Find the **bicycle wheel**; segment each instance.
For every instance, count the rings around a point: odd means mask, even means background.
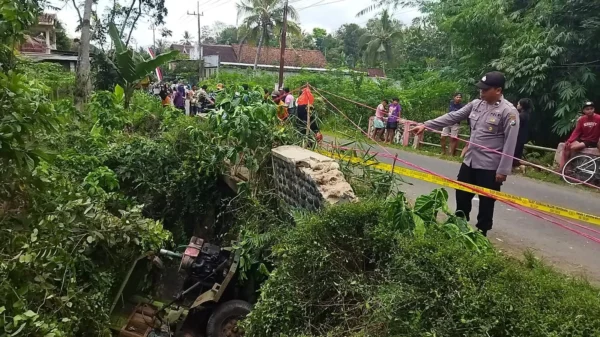
[[[563,169],[563,179],[568,183],[574,185],[578,185],[589,182],[593,178],[595,174],[597,169],[597,165],[596,161],[592,157],[585,155],[581,155],[573,158],[569,160],[566,164]]]

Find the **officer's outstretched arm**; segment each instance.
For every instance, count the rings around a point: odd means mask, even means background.
[[[503,153],[510,156],[514,156],[520,125],[519,115],[516,110],[511,109],[507,114],[504,120],[504,142]],[[496,173],[507,176],[511,174],[512,168],[513,158],[503,155],[500,161],[499,166]]]
[[[439,130],[443,129],[445,127],[455,125],[468,118],[473,108],[473,102],[470,102],[462,108],[456,111],[453,111],[446,114],[435,119],[428,121],[424,123],[426,127],[434,129]]]

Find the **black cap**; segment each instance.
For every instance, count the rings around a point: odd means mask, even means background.
[[[500,88],[504,88],[505,84],[505,78],[503,73],[495,71],[487,73],[482,77],[482,78],[476,85],[479,89]]]
[[[595,107],[594,103],[591,101],[587,101],[586,103],[585,101],[583,108],[588,107]]]

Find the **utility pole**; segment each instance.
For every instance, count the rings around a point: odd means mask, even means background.
[[[279,77],[279,87],[280,89],[283,85],[284,64],[285,60],[284,56],[286,47],[287,26],[288,4],[288,0],[286,0],[285,3],[284,7],[283,20],[283,26],[281,40],[280,62]]]
[[[203,52],[203,48],[201,40],[201,17],[204,15],[200,11],[199,1],[197,1],[197,11],[192,13],[188,12],[187,14],[197,16],[198,32],[198,49],[200,54],[199,57],[199,79],[200,81],[203,77],[204,69]]]
[[[153,24],[151,24],[150,29],[152,30],[153,34],[153,45],[154,51],[156,54],[156,43],[155,34],[156,26]]]

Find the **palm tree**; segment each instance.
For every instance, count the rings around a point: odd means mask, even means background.
[[[359,44],[364,50],[364,59],[366,64],[372,64],[378,61],[383,62],[384,72],[385,74],[385,63],[389,62],[393,59],[392,50],[394,40],[400,37],[402,33],[390,18],[389,14],[387,10],[382,10],[381,18],[373,28],[362,36],[359,40]]]
[[[186,53],[186,46],[191,46],[191,41],[194,37],[187,31],[184,31],[183,38],[181,41],[181,42],[183,45],[183,52]]]
[[[394,11],[400,7],[409,7],[416,6],[416,2],[411,1],[399,0],[372,0],[370,5],[358,12],[356,16],[359,17],[367,14],[375,10],[385,6],[391,7]]]
[[[279,34],[283,26],[283,19],[284,5],[282,0],[241,0],[237,5],[238,19],[243,19],[240,31],[242,38],[240,42],[240,49],[244,42],[249,41],[257,41],[257,51],[255,59],[254,70],[257,69],[258,62],[263,45],[268,43],[270,38]],[[296,23],[288,21],[288,32],[294,34],[300,34],[300,29]],[[288,6],[288,17],[293,20],[299,20],[298,12],[292,6]]]
[[[168,51],[168,43],[166,40],[162,39],[157,39],[156,42],[156,46],[154,51],[156,54],[160,54],[165,52]]]

